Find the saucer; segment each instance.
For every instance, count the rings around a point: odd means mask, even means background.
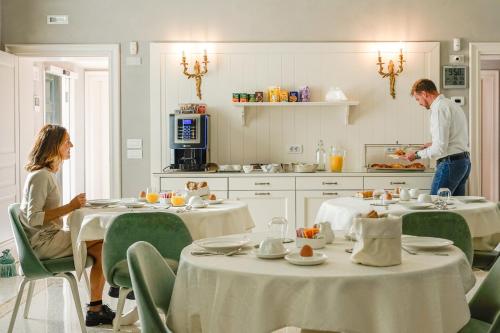
[[[272,254],[265,254],[256,249],[256,250],[253,251],[256,257],[263,259],[277,259],[282,258],[290,252],[290,250],[288,249],[284,249],[286,250],[282,253]]]
[[[318,265],[324,263],[327,259],[328,257],[324,254],[320,252],[314,252],[313,256],[311,257],[306,257],[300,256],[300,254],[296,252],[292,253],[285,256],[285,260],[286,260],[292,264],[304,266],[314,265]]]
[[[140,208],[145,207],[145,203],[143,202],[121,202],[120,205],[125,206],[127,208]]]
[[[206,203],[201,203],[197,204],[192,204],[191,207],[194,208],[204,208],[208,207],[208,204]]]
[[[206,200],[204,201],[211,205],[215,204],[219,204],[223,203],[224,199],[217,199],[213,200]]]

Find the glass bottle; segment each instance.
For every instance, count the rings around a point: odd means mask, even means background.
[[[317,165],[318,165],[316,170],[320,171],[324,171],[326,166],[327,155],[325,150],[323,146],[323,142],[324,141],[320,140],[316,151],[316,161]]]

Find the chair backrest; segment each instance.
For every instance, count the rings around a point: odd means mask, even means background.
[[[461,215],[451,212],[437,212],[414,212],[403,215],[402,220],[402,228],[403,234],[419,236],[425,236],[442,238],[452,240],[456,246],[464,252],[469,262],[472,263],[473,251],[472,239],[468,225]]]
[[[500,260],[497,259],[495,263],[490,270],[488,274],[470,301],[469,306],[471,313],[471,317],[492,324],[496,317],[500,316]]]
[[[24,275],[28,278],[39,278],[51,276],[53,275],[42,264],[34,252],[19,219],[20,209],[20,204],[16,203],[9,205],[8,211],[12,229],[13,232],[21,266]]]
[[[175,280],[175,274],[165,262],[160,253],[151,244],[141,241],[132,245],[127,252],[127,257],[132,284],[137,304],[142,332],[168,332],[158,312],[158,307],[167,315]]]
[[[103,270],[107,281],[113,281],[113,267],[119,262],[126,259],[127,249],[134,243],[138,241],[146,241],[153,245],[160,253],[163,257],[179,261],[181,251],[186,246],[192,243],[192,238],[187,228],[184,223],[177,215],[164,212],[150,212],[146,213],[127,213],[117,216],[111,223],[104,237],[103,254]]]

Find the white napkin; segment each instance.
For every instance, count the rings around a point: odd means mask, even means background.
[[[352,231],[357,241],[353,248],[351,259],[354,262],[366,265],[375,266],[389,266],[401,264],[401,247],[402,221],[401,217],[388,215],[390,216],[379,218],[354,218],[353,223]]]

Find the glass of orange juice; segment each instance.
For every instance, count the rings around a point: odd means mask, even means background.
[[[160,197],[158,192],[153,188],[148,188],[146,194],[146,201],[151,204],[156,203],[158,202],[159,198]]]
[[[330,159],[330,168],[332,172],[342,172],[343,164],[345,156],[345,150],[338,149],[334,148],[332,148]]]
[[[172,191],[171,204],[174,206],[181,206],[185,205],[185,196],[183,192],[181,191],[174,191],[173,193]]]

